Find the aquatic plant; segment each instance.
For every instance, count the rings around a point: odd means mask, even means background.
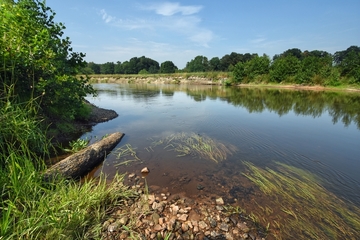
[[[260,190],[268,196],[268,203],[278,208],[279,211],[267,212],[270,214],[279,214],[273,217],[272,226],[276,226],[280,230],[279,234],[274,231],[269,230],[279,239],[287,239],[290,237],[300,239],[356,239],[360,230],[360,209],[352,204],[348,203],[341,199],[321,185],[321,181],[316,175],[301,169],[281,163],[277,163],[277,169],[263,168],[258,167],[248,162],[244,162],[250,172],[242,174],[258,186]]]
[[[136,153],[135,148],[132,147],[131,144],[126,144],[116,149],[111,153],[114,155],[115,155],[117,160],[114,165],[116,167],[122,165],[127,165],[133,162],[137,161],[141,161],[139,157],[138,157]]]
[[[198,134],[194,133],[178,133],[172,134],[167,137],[163,139],[157,140],[152,142],[152,146],[145,149],[153,151],[153,147],[164,145],[164,149],[169,151],[173,151],[177,153],[176,157],[190,156],[202,158],[211,160],[217,163],[222,161],[226,159],[228,155],[230,155],[237,150],[235,146],[228,144],[226,145],[211,138],[206,136],[202,136]]]

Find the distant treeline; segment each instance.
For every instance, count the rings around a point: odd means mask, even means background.
[[[214,57],[209,60],[204,56],[197,56],[185,65],[187,66],[183,69],[179,69],[172,61],[166,61],[160,64],[156,61],[145,56],[132,58],[128,61],[122,62],[108,62],[101,64],[89,62],[86,67],[82,69],[82,74],[153,74],[157,73],[194,72],[211,72],[215,71],[228,72],[233,72],[233,82],[240,82],[244,83],[253,82],[292,82],[302,84],[339,85],[344,81],[349,84],[360,83],[360,47],[356,46],[351,46],[345,50],[331,54],[325,51],[316,50],[312,51],[302,51],[296,48],[289,49],[280,54],[276,54],[272,59],[266,55],[260,56],[256,54],[247,53],[243,54],[233,52],[222,57]]]

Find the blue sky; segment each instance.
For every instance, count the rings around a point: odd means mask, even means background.
[[[291,48],[298,48],[302,50],[323,50],[331,53],[344,50],[352,45],[360,46],[360,0],[271,0],[193,1],[98,0],[46,0],[47,5],[56,12],[55,22],[64,22],[66,28],[64,36],[70,37],[74,51],[86,53],[85,61],[99,63],[125,61],[133,57],[147,56],[161,63],[168,60],[173,61],[180,69],[185,67],[187,62],[199,55],[206,56],[209,60],[213,57],[221,57],[232,52],[266,54],[271,57]]]

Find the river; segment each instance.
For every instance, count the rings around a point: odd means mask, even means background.
[[[86,133],[82,138],[98,139],[105,135],[118,131],[126,133],[118,147],[91,175],[95,177],[103,173],[110,177],[117,173],[134,173],[139,174],[141,169],[146,166],[151,170],[146,182],[152,190],[166,192],[173,194],[179,193],[198,199],[221,196],[230,204],[239,203],[249,207],[249,202],[260,204],[265,201],[257,187],[245,175],[249,173],[245,163],[250,163],[262,169],[275,169],[279,163],[312,173],[318,181],[313,184],[320,185],[334,196],[347,204],[360,205],[360,94],[354,92],[314,91],[256,88],[236,88],[219,86],[135,84],[93,84],[98,93],[97,97],[86,97],[89,101],[100,107],[114,110],[120,115],[116,119],[96,125],[91,132]],[[195,147],[206,142],[222,149],[217,155],[208,155],[195,151]],[[125,149],[132,149],[132,153]]]

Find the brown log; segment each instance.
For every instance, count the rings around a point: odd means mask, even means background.
[[[119,132],[116,132],[99,141],[72,155],[55,164],[48,169],[47,170],[44,175],[44,178],[47,179],[54,177],[59,174],[67,178],[78,178],[85,175],[101,163],[105,158],[111,151],[121,140],[124,134]]]

